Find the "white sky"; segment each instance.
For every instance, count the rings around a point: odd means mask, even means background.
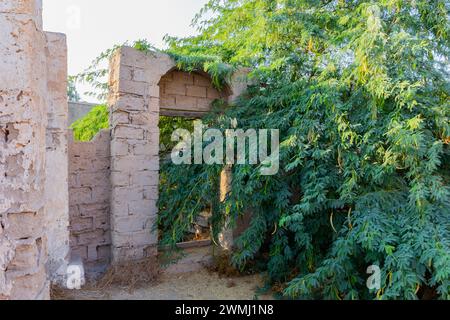
[[[48,31],[61,32],[67,34],[68,48],[68,66],[70,75],[76,74],[84,70],[100,53],[116,44],[145,38],[158,48],[163,48],[163,37],[167,34],[174,36],[187,36],[195,34],[195,29],[190,25],[193,18],[208,0],[43,0],[44,8],[44,29]],[[78,86],[78,90],[81,94],[88,89],[84,86]],[[94,102],[93,98],[82,96],[83,100]]]

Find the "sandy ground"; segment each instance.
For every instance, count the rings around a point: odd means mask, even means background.
[[[261,296],[257,297],[255,294],[257,288],[262,284],[260,276],[250,276],[235,278],[221,278],[216,274],[212,274],[205,270],[202,272],[195,272],[183,274],[175,276],[163,275],[158,283],[152,286],[146,288],[136,289],[130,293],[126,288],[113,287],[103,292],[94,290],[87,290],[73,291],[66,293],[64,299],[75,300],[252,300],[256,299],[261,300],[265,300],[270,299],[270,296]]]
[[[111,287],[106,290],[86,289],[71,291],[66,291],[61,298],[71,300],[186,300],[265,300],[272,299],[271,295],[257,295],[258,289],[263,286],[263,280],[261,275],[256,275],[233,277],[223,277],[204,268],[205,260],[208,256],[206,248],[191,250],[186,258],[170,268],[164,271],[156,283],[147,287],[135,289],[131,292],[127,288],[115,287]]]

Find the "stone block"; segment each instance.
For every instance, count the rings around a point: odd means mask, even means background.
[[[118,125],[125,125],[130,124],[129,113],[121,110],[114,112],[112,117],[112,121],[111,123],[112,127],[116,127]]]
[[[84,260],[87,260],[88,256],[88,250],[87,246],[72,246],[71,248],[71,252],[72,256],[76,256]]]
[[[153,171],[159,171],[159,157],[130,155],[128,156],[116,157],[113,161],[112,166],[112,170],[116,172],[135,172],[148,170]]]
[[[144,130],[138,127],[129,126],[125,126],[119,125],[121,126],[116,126],[114,130],[114,138],[117,139],[131,139],[142,140],[144,137]]]
[[[140,112],[138,113],[131,113],[130,116],[131,124],[135,126],[146,126],[150,128],[157,128],[159,123],[159,117],[156,115],[148,113]]]
[[[144,228],[145,224],[145,217],[141,217],[136,215],[132,216],[130,215],[128,216],[121,217],[115,219],[114,230],[114,232],[123,233],[130,233],[139,232],[145,230]]]
[[[112,186],[117,187],[124,187],[129,186],[131,185],[130,180],[130,178],[131,174],[127,172],[112,172],[111,177],[111,182]]]
[[[78,234],[84,232],[89,231],[93,229],[93,218],[91,217],[83,218],[79,217],[77,218],[73,218],[71,219],[70,228],[72,233]]]
[[[120,94],[116,99],[116,100],[112,106],[112,112],[113,112],[112,116],[114,119],[114,114],[118,111],[123,111],[127,112],[132,111],[143,111],[147,110],[147,105],[145,100],[144,97],[134,96],[130,94]]]
[[[159,184],[159,172],[157,171],[138,171],[140,172],[135,172],[131,173],[131,185],[148,186],[158,186]]]
[[[167,95],[174,95],[185,96],[187,92],[186,84],[182,82],[171,82],[164,85],[164,93]]]
[[[117,187],[113,188],[112,192],[112,196],[114,200],[114,202],[123,203],[127,203],[131,201],[143,200],[143,192],[142,188],[140,188],[133,186],[129,186],[131,187]]]
[[[189,86],[188,84],[187,89],[187,96],[203,98],[206,98],[207,96],[207,89],[206,87],[194,86]]]
[[[177,109],[188,110],[196,110],[197,104],[197,98],[193,97],[181,96],[177,95],[176,98],[176,107]]]
[[[146,246],[135,247],[129,246],[123,246],[119,247],[113,247],[112,250],[112,256],[114,261],[117,262],[134,261],[143,259],[145,257],[145,253],[144,251]]]
[[[175,98],[174,96],[170,96],[162,95],[161,98],[161,107],[171,107],[175,106],[176,103]]]
[[[44,217],[42,213],[24,212],[19,213],[12,213],[8,214],[6,227],[5,229],[8,234],[9,238],[14,240],[27,239],[33,239],[38,237],[42,234],[43,230],[43,221]]]
[[[92,192],[91,188],[74,188],[76,189],[71,189],[69,195],[69,205],[71,206],[81,204],[88,204],[92,203]]]
[[[172,72],[173,76],[173,82],[176,82],[188,85],[193,85],[194,83],[194,78],[193,74],[181,71],[174,71]]]
[[[207,98],[209,99],[214,99],[212,100],[219,99],[221,98],[221,94],[214,88],[207,88]]]
[[[157,235],[151,234],[150,230],[146,230],[137,232],[123,233],[118,232],[115,230],[113,230],[112,238],[114,243],[116,247],[143,247],[155,244],[157,243]]]
[[[104,260],[109,261],[111,258],[111,245],[104,245],[102,246],[98,246],[97,249],[97,258],[100,260]]]
[[[32,243],[27,243],[23,244],[16,245],[14,258],[8,266],[8,270],[13,271],[17,271],[30,269],[38,267],[39,257],[39,251],[37,245]]]
[[[159,187],[157,186],[144,186],[143,195],[144,195],[144,199],[149,200],[158,200],[159,194]]]
[[[44,267],[42,266],[37,272],[23,276],[13,277],[13,285],[11,293],[10,298],[14,300],[33,300],[38,299],[42,294],[44,299],[48,294],[43,292],[44,290],[48,290],[48,284],[46,272]],[[7,276],[8,278],[8,271]]]
[[[146,72],[146,70],[142,68],[140,68],[134,67],[132,73],[132,80],[139,82],[147,82],[148,78]]]
[[[79,205],[80,216],[83,217],[95,217],[107,215],[109,210],[109,202],[103,202],[105,203],[101,203],[85,204]]]
[[[110,229],[110,221],[109,212],[105,212],[104,215],[99,215],[94,217],[94,224],[93,228],[96,229],[101,229],[105,231],[109,231]]]
[[[80,156],[71,157],[70,159],[69,166],[69,171],[72,172],[83,171],[92,170],[92,163],[90,157],[83,155],[82,157],[80,152]],[[96,153],[95,152],[92,148],[92,155]],[[86,151],[90,150],[91,150],[89,147]]]
[[[130,66],[132,67],[145,69],[148,65],[149,61],[149,56],[145,53],[143,52],[130,47],[123,47],[121,48],[120,49],[120,65],[123,66]]]
[[[103,244],[107,244],[108,240],[106,236],[106,232],[102,230],[93,230],[95,231],[91,231],[79,234],[77,237],[77,244],[80,245],[90,245],[94,243]]]
[[[202,111],[209,111],[212,107],[212,102],[214,102],[210,99],[203,99],[199,98],[197,101],[197,110]]]
[[[87,260],[90,261],[96,261],[98,259],[97,250],[97,245],[88,245],[87,248],[88,253]]]
[[[118,91],[120,93],[131,94],[139,96],[145,96],[147,91],[149,87],[148,83],[144,82],[140,82],[127,80],[120,80]]]
[[[78,181],[78,174],[74,173],[69,175],[68,180],[69,188],[75,188],[80,187],[80,185]]]
[[[124,156],[129,154],[129,144],[126,139],[114,139],[111,144],[111,155],[112,157],[119,156]]]
[[[153,141],[149,143],[148,144],[146,140],[145,139],[143,143],[132,145],[133,150],[133,154],[137,156],[143,156],[147,155],[152,156],[159,156],[159,139],[156,139],[156,137],[154,137]]]
[[[160,101],[159,95],[158,97],[148,97],[147,99],[147,103],[148,110],[150,113],[154,113],[159,119]]]
[[[110,198],[110,193],[111,189],[110,186],[105,184],[104,186],[97,186],[92,188],[92,199],[93,203],[101,203],[108,202]]]
[[[94,172],[90,173],[82,172],[78,175],[78,181],[81,187],[88,187],[101,186],[105,187],[109,186],[109,174],[108,176],[105,172],[99,171],[101,172]]]
[[[144,217],[144,219],[156,216],[157,212],[157,207],[156,200],[141,200],[139,201],[131,201],[128,203],[129,211],[129,215],[133,215],[133,219],[138,219],[138,217]]]
[[[72,217],[79,217],[80,215],[80,213],[78,205],[74,205],[69,207],[69,216]]]
[[[91,161],[92,165],[91,167],[93,171],[91,172],[108,171],[109,171],[111,166],[109,157],[99,157],[97,156]]]
[[[211,87],[211,79],[210,79],[207,77],[199,74],[195,74],[193,75],[194,79],[194,85],[199,86],[207,87]]]

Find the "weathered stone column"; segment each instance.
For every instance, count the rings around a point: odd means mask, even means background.
[[[0,5],[0,299],[49,299],[49,284],[45,269],[47,257],[47,242],[44,225],[45,221],[44,205],[46,128],[47,120],[46,109],[47,97],[45,38],[42,32],[41,9],[42,4],[40,0],[1,0]]]
[[[220,180],[220,201],[224,202],[229,194],[231,193],[232,189],[231,190],[232,178],[232,165],[226,165],[224,169],[222,170]],[[222,250],[229,252],[232,250],[234,244],[233,233],[233,229],[228,225],[230,221],[229,217],[227,216],[225,218],[225,225],[220,234],[219,235],[219,244]],[[224,215],[228,215],[228,213],[224,211]]]
[[[49,254],[48,269],[51,280],[65,285],[64,281],[67,271],[69,256],[69,206],[68,183],[68,129],[67,74],[67,53],[66,36],[62,34],[45,32],[47,42],[46,55],[47,74],[48,102],[47,114],[48,118],[46,150],[46,183],[45,187],[46,197],[46,221],[48,241],[48,250]]]
[[[228,98],[229,103],[234,103],[239,96],[247,89],[248,85],[248,74],[250,70],[246,68],[241,68],[234,73],[231,80],[230,86],[231,94]],[[230,219],[229,217],[225,217],[225,225],[223,229],[219,235],[219,244],[222,250],[229,252],[233,249],[234,242],[234,238],[235,230],[229,225]],[[220,201],[223,202],[225,201],[227,196],[232,192],[232,165],[226,165],[221,173],[220,182]],[[239,219],[236,223],[240,223],[243,219]],[[227,215],[227,212],[223,212],[224,215]]]
[[[137,260],[156,255],[158,236],[152,229],[157,217],[157,208],[159,177],[159,89],[158,84],[162,76],[174,66],[173,62],[166,56],[155,53],[147,54],[128,47],[122,47],[111,60],[110,71],[110,94],[109,103],[111,110],[111,180],[112,189],[111,204],[111,234],[113,263]]]

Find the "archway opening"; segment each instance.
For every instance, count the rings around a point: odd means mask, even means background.
[[[206,72],[184,72],[174,68],[165,74],[161,79],[159,83],[160,97],[160,117],[159,121],[160,139],[160,188],[170,188],[167,181],[168,173],[164,170],[172,165],[171,153],[177,142],[172,141],[172,135],[175,130],[180,129],[185,129],[192,133],[194,129],[194,121],[199,120],[213,109],[214,105],[219,104],[224,105],[227,101],[230,94],[230,89],[226,87],[220,90],[214,87],[211,77]],[[184,248],[211,244],[211,227],[212,209],[210,204],[206,203],[200,203],[201,212],[192,222],[180,241],[178,245]],[[165,229],[164,223],[159,223],[159,237]],[[160,211],[166,208],[159,208]]]

